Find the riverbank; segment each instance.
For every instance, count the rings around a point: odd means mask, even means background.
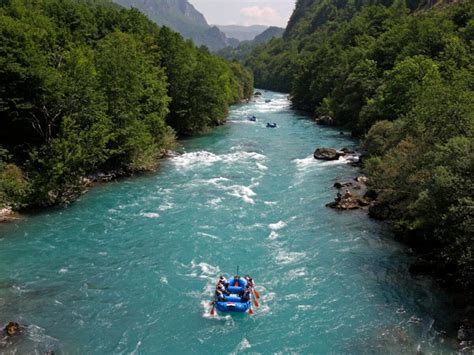
[[[474,351],[474,294],[470,286],[470,281],[465,279],[466,275],[461,274],[452,261],[447,264],[443,257],[442,246],[423,235],[419,232],[405,233],[396,226],[396,219],[390,218],[391,214],[386,212],[399,207],[386,202],[381,206],[379,196],[381,192],[376,189],[377,184],[372,183],[372,179],[383,179],[383,176],[362,177],[364,187],[358,185],[353,186],[354,181],[336,182],[333,187],[339,190],[334,201],[327,203],[326,207],[342,210],[352,210],[361,208],[365,210],[371,218],[387,222],[391,225],[395,240],[410,248],[410,253],[413,257],[409,264],[409,272],[415,276],[428,276],[434,280],[450,294],[450,306],[456,314],[455,324],[452,331],[447,335],[452,339],[456,339],[458,350],[463,351]],[[330,160],[338,159],[347,153],[342,150],[337,150],[333,148],[317,148],[314,154],[315,159]],[[331,117],[325,116],[315,120],[318,125],[327,126],[332,126],[331,129],[337,129]],[[362,158],[358,165],[363,169]],[[355,177],[356,182],[359,177]]]
[[[13,220],[17,219],[18,216],[17,213],[15,213],[11,207],[3,207],[5,208],[0,208],[0,223],[3,222],[13,221]]]

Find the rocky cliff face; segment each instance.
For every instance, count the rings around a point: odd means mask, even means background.
[[[209,26],[204,16],[198,11],[186,0],[112,0],[116,3],[125,7],[134,7],[143,13],[149,18],[160,25],[167,26],[183,35],[183,37],[191,39],[197,46],[206,45],[211,51],[215,51],[230,45],[235,45],[235,40],[229,39],[218,28]]]

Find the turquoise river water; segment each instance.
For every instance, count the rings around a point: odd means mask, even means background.
[[[325,162],[313,160],[312,153],[316,147],[356,147],[356,142],[335,130],[318,126],[312,121],[290,109],[287,95],[266,92],[257,102],[233,106],[226,125],[206,134],[183,142],[182,155],[164,160],[158,173],[95,187],[70,207],[29,215],[16,222],[0,226],[0,325],[15,320],[28,326],[25,334],[7,342],[0,342],[0,353],[41,353],[50,349],[56,353],[87,354],[123,353],[128,354],[236,353],[245,352],[268,353],[405,353],[449,351],[442,335],[448,324],[449,310],[443,306],[444,294],[427,280],[412,278],[408,272],[407,252],[393,240],[384,225],[369,219],[363,211],[339,212],[324,206],[335,197],[334,182],[352,179],[359,172],[345,161]],[[253,276],[262,297],[254,315],[208,315],[214,282],[219,274],[233,275],[237,267]],[[275,129],[265,128],[266,121],[279,124]],[[258,122],[246,121],[248,114],[258,116]]]

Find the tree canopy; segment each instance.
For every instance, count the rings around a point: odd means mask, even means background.
[[[0,2],[0,206],[49,205],[71,201],[82,191],[85,175],[100,170],[119,170],[125,173],[153,169],[162,155],[173,146],[176,135],[195,134],[224,121],[229,105],[251,95],[253,84],[251,74],[239,64],[227,62],[211,54],[204,48],[198,48],[167,28],[157,26],[136,10],[124,9],[105,0],[40,0],[32,2],[27,0],[9,0]]]
[[[413,245],[423,245],[430,260],[446,273],[454,273],[459,284],[472,286],[474,282],[474,192],[473,188],[474,154],[473,138],[474,128],[474,2],[462,1],[450,4],[440,1],[431,9],[429,1],[353,1],[299,0],[283,39],[274,40],[253,50],[245,61],[254,71],[257,87],[291,92],[293,107],[307,111],[316,116],[330,115],[337,124],[351,130],[354,134],[362,137],[369,156],[365,161],[365,169],[370,178],[370,186],[379,196],[369,211],[373,216],[392,219],[398,235]]]

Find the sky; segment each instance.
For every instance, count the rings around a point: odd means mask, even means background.
[[[208,23],[214,25],[229,25],[234,24],[247,26],[252,25],[263,25],[285,27],[294,8],[296,0],[187,0],[200,12],[204,15]]]

